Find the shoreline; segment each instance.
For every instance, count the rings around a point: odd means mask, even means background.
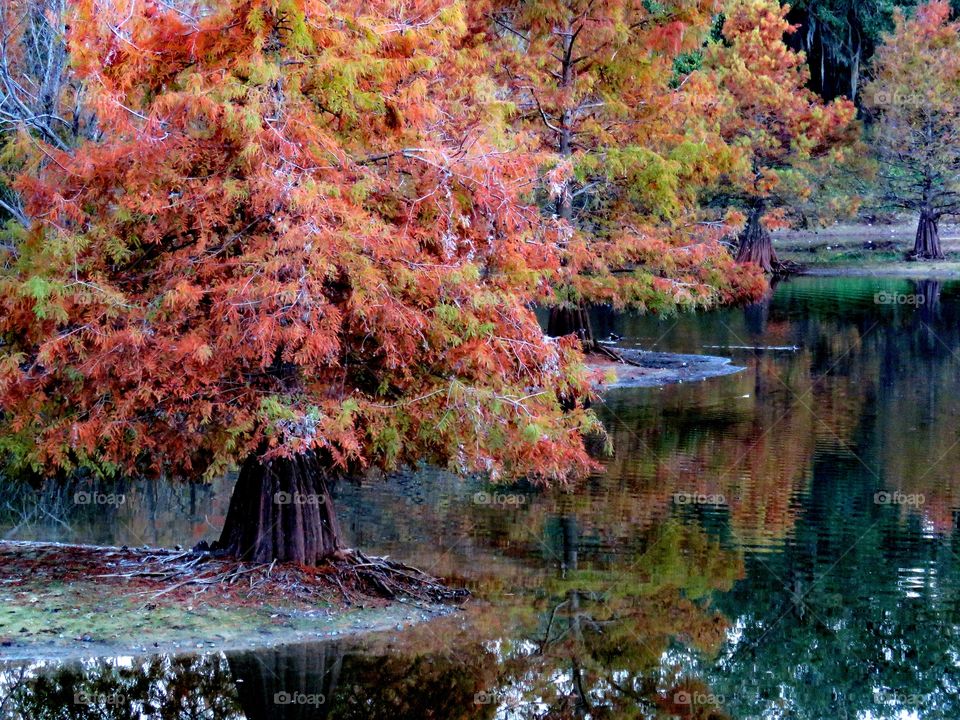
[[[116,644],[90,642],[72,646],[49,644],[35,644],[0,648],[0,669],[40,662],[74,662],[83,660],[166,655],[173,657],[251,651],[287,645],[295,645],[345,639],[359,639],[399,632],[423,623],[452,615],[460,611],[456,606],[439,605],[432,609],[406,606],[401,600],[396,607],[389,606],[378,611],[366,609],[331,615],[329,624],[322,629],[310,630],[281,630],[264,633],[252,638],[227,640],[196,638],[186,638],[180,641],[150,642],[144,645]]]
[[[893,279],[936,280],[960,280],[960,261],[940,263],[935,262],[923,263],[905,261],[881,263],[876,264],[855,266],[837,265],[811,265],[799,271],[796,276],[821,277],[853,277]]]
[[[627,360],[635,364],[619,363],[609,358],[593,355],[587,356],[587,364],[590,369],[604,373],[608,376],[598,384],[598,391],[602,393],[613,390],[666,387],[670,385],[699,382],[712,378],[736,374],[747,369],[742,366],[732,365],[732,358],[712,355],[683,354],[623,348],[611,346]]]
[[[183,575],[159,578],[151,571],[157,562],[173,562],[189,554],[164,548],[139,548],[0,540],[0,559],[5,571],[0,583],[0,666],[19,665],[31,662],[164,654],[176,655],[249,650],[280,645],[362,636],[397,630],[458,612],[458,606],[449,602],[427,602],[409,598],[383,599],[348,588],[351,597],[339,596],[341,581],[332,579],[334,572],[314,572],[293,567],[261,567],[239,562],[230,577],[209,579],[209,575],[185,581]],[[143,574],[125,571],[137,563],[145,566]]]
[[[913,248],[917,221],[904,217],[891,224],[841,223],[826,228],[805,230],[780,230],[772,234],[774,248],[780,260],[799,264],[802,268],[797,275],[960,280],[960,224],[940,223],[941,246],[945,255],[945,260],[929,261],[904,260],[905,254]]]

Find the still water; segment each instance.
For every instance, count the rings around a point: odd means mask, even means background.
[[[239,653],[37,664],[6,668],[0,674],[0,714],[12,718],[238,718],[278,720],[316,718],[811,718],[960,718],[960,544],[956,541],[960,504],[960,283],[852,278],[800,278],[779,285],[769,300],[751,307],[670,319],[610,315],[597,318],[598,335],[612,332],[645,349],[729,355],[745,372],[696,384],[609,392],[600,408],[616,448],[605,472],[574,488],[540,492],[524,486],[494,488],[432,472],[403,473],[385,482],[343,486],[338,491],[339,510],[352,542],[371,552],[392,555],[470,587],[476,597],[459,614],[389,636]],[[9,537],[108,543],[190,543],[214,535],[226,506],[226,486],[178,488],[134,482],[125,488],[131,500],[109,514],[74,506],[50,489],[41,504],[10,489],[1,531]]]

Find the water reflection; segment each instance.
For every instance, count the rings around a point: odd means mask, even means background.
[[[650,528],[640,540],[646,549],[628,564],[620,560],[582,567],[577,555],[581,537],[573,517],[552,518],[547,534],[565,564],[532,595],[475,606],[453,626],[422,626],[389,646],[352,647],[343,643],[292,646],[199,658],[160,658],[93,661],[57,668],[40,665],[8,669],[0,675],[0,694],[8,718],[235,718],[283,720],[326,718],[627,717],[642,710],[645,717],[668,717],[679,711],[689,717],[718,717],[720,699],[685,661],[717,656],[728,632],[727,621],[707,602],[714,590],[729,590],[743,571],[742,560],[696,525],[672,521]],[[504,635],[506,617],[512,617],[511,633]]]
[[[232,478],[224,478],[213,483],[175,483],[146,479],[134,480],[121,478],[116,480],[75,477],[65,482],[49,481],[38,487],[0,480],[0,538],[111,545],[191,546],[202,539],[214,536],[222,525],[227,507]],[[97,498],[110,501],[90,502]]]
[[[693,385],[614,391],[600,407],[617,448],[606,472],[573,491],[538,492],[522,485],[493,491],[474,479],[464,485],[439,472],[407,472],[382,483],[362,482],[337,489],[344,525],[355,544],[404,559],[471,586],[477,598],[462,615],[381,640],[286,648],[235,655],[9,668],[0,681],[3,710],[11,717],[305,718],[309,717],[666,718],[960,718],[957,525],[960,514],[960,374],[960,285],[953,283],[804,278],[779,285],[770,299],[749,308],[664,320],[604,314],[596,318],[597,333],[615,332],[649,349],[730,354],[746,372]],[[112,543],[192,541],[221,520],[222,488],[199,488],[194,505],[182,489],[160,485],[151,504],[138,489],[131,504],[99,522],[61,500],[54,526],[71,539]],[[89,711],[73,702],[76,685],[135,698],[130,704]],[[17,536],[44,537],[52,523],[22,512],[5,528]]]
[[[174,658],[159,656],[143,660],[127,658],[108,660],[92,660],[60,667],[41,663],[27,667],[10,668],[0,672],[0,717],[42,720],[66,718],[114,720],[140,718],[229,720],[245,717],[237,699],[236,686],[224,656]]]

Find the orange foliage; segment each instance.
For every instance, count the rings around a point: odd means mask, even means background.
[[[736,266],[719,240],[728,228],[697,223],[697,198],[704,185],[715,181],[730,162],[730,152],[717,137],[703,132],[701,113],[705,84],[676,78],[674,63],[680,53],[699,49],[718,9],[714,0],[674,0],[656,4],[626,0],[599,3],[588,0],[541,0],[519,3],[508,0],[489,0],[470,4],[470,17],[479,59],[508,90],[513,112],[505,116],[506,129],[543,169],[541,200],[565,245],[564,274],[557,286],[556,303],[598,302],[660,312],[759,297],[765,284],[754,268]]]
[[[287,456],[315,450],[343,470],[429,460],[458,469],[561,477],[590,465],[579,436],[596,425],[582,406],[561,404],[588,392],[579,352],[572,341],[545,338],[529,306],[546,295],[562,257],[553,236],[522,197],[535,180],[526,164],[505,153],[484,130],[483,79],[457,72],[465,24],[459,3],[426,2],[413,9],[395,3],[235,0],[196,15],[134,0],[104,9],[96,0],[77,0],[70,42],[76,69],[90,88],[103,139],[67,152],[44,148],[50,162],[18,183],[34,223],[26,239],[6,259],[9,269],[0,278],[0,331],[4,338],[0,383],[6,449],[18,462],[57,471],[86,465],[100,472],[214,473],[254,452]]]
[[[836,164],[843,161],[858,136],[854,105],[844,97],[827,104],[806,87],[809,75],[804,54],[790,49],[783,38],[797,30],[785,20],[790,8],[774,0],[733,0],[725,10],[722,42],[712,45],[706,57],[706,78],[713,87],[704,90],[707,96],[716,99],[712,117],[714,129],[728,146],[736,148],[740,156],[725,177],[719,191],[740,207],[763,207],[790,206],[808,197],[822,167],[815,164],[820,161]],[[784,225],[781,215],[769,218],[767,225],[772,229]]]

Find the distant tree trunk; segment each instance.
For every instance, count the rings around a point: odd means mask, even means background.
[[[856,31],[856,48],[853,54],[850,65],[850,100],[856,102],[859,89],[859,82],[861,62],[863,47],[863,40],[860,33],[859,28],[854,28],[851,24],[851,37],[854,30]]]
[[[921,210],[912,257],[916,259],[945,259],[940,243],[937,218],[934,212],[926,207]]]
[[[254,562],[279,561],[315,565],[337,554],[341,548],[340,533],[331,496],[332,479],[314,455],[301,455],[294,458],[278,458],[263,464],[257,456],[252,456],[244,462],[232,495],[224,527],[215,548],[237,558]]]
[[[760,266],[764,272],[771,273],[779,266],[779,262],[774,251],[770,234],[763,226],[761,221],[765,208],[762,203],[758,203],[751,210],[746,227],[740,236],[740,243],[736,257],[737,262],[743,263],[752,262]]]
[[[585,352],[595,352],[599,347],[594,336],[592,325],[587,308],[583,304],[577,303],[576,305],[551,307],[549,315],[546,334],[552,337],[560,337],[573,334],[579,338]]]
[[[578,523],[576,517],[565,515],[559,518],[561,530],[563,572],[570,571],[576,571],[578,567],[579,535]]]
[[[561,59],[561,70],[559,80],[559,87],[564,88],[569,87],[573,78],[573,47],[576,36],[572,28],[568,26],[565,32],[561,34],[563,39],[563,55]],[[569,108],[564,106],[560,114],[560,121],[558,137],[558,152],[561,157],[569,157],[572,152],[572,133],[571,128],[572,114]],[[572,218],[572,180],[567,180],[564,185],[556,201],[556,211],[559,218],[569,222]]]

